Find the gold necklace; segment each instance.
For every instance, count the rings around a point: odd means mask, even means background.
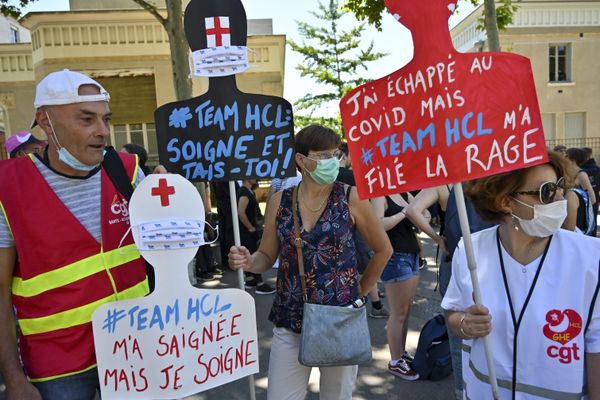
[[[309,206],[305,200],[303,200],[304,206],[310,211],[314,213],[316,213],[320,211],[324,206],[329,196],[325,196],[324,198],[319,205],[318,208],[314,209],[310,207]],[[302,186],[301,184],[299,190],[301,190],[303,195],[304,191],[302,190]]]

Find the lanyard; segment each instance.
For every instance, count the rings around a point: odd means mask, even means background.
[[[528,293],[518,318],[516,317],[513,304],[511,297],[504,263],[499,235],[499,226],[496,232],[498,254],[505,288],[506,293],[509,304],[514,331],[513,346],[513,358],[512,381],[512,399],[516,399],[516,387],[517,365],[517,344],[518,333],[525,311],[533,293],[544,262],[552,240],[552,236],[550,236],[544,250],[536,271],[535,276]]]

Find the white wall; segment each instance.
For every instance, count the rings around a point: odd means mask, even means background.
[[[17,28],[18,32],[19,39],[19,43],[27,43],[31,42],[31,36],[29,30],[21,26],[14,18],[10,17],[6,17],[0,14],[0,43],[12,43],[11,27]]]

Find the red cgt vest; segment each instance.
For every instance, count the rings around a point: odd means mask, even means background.
[[[92,313],[102,304],[113,301],[141,297],[148,293],[145,264],[129,234],[119,248],[119,242],[129,227],[127,202],[115,188],[103,170],[101,178],[101,232],[102,242],[98,243],[52,191],[31,158],[25,157],[0,163],[0,202],[14,238],[18,261],[13,274],[12,293],[22,334],[20,345],[21,356],[31,381],[42,381],[86,371],[96,366],[91,319]],[[127,154],[119,153],[133,184],[137,173],[137,159]]]

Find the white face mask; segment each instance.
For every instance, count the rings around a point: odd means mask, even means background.
[[[530,220],[523,219],[511,213],[512,216],[518,220],[521,227],[527,235],[535,237],[547,237],[557,232],[561,227],[567,215],[567,200],[560,200],[547,204],[537,204],[532,206],[521,201],[515,198],[512,199],[517,202],[528,207],[533,208],[534,212],[534,217]]]

